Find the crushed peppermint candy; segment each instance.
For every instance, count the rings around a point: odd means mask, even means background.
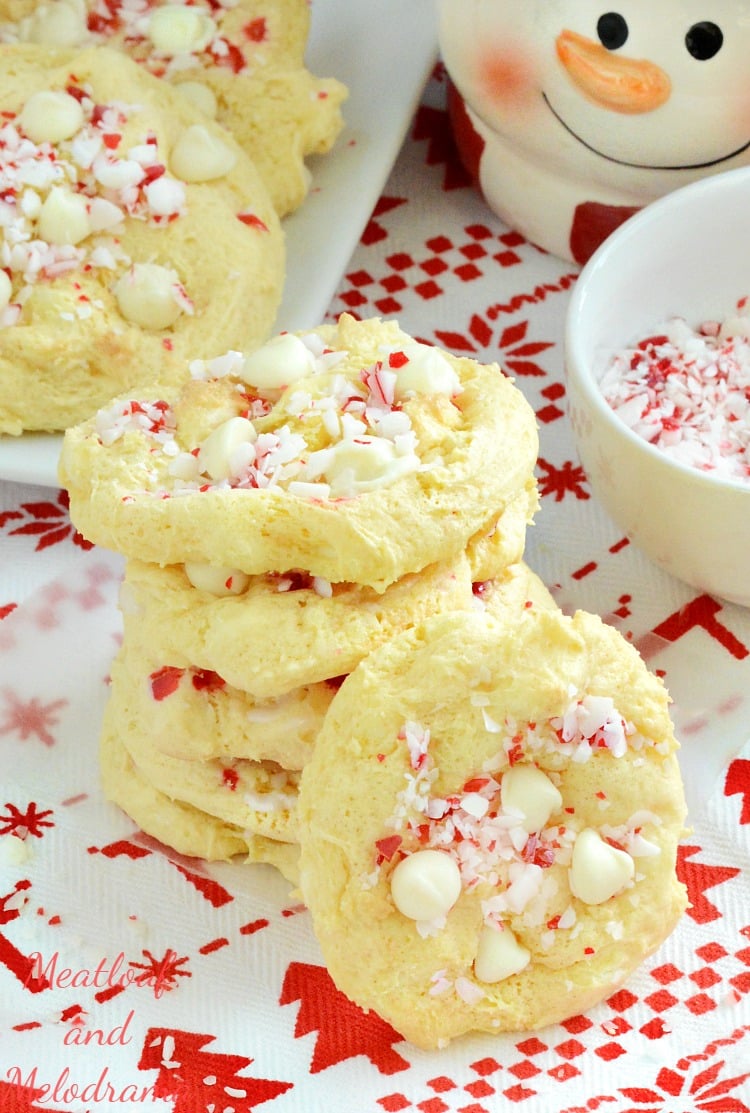
[[[117,402],[99,410],[95,418],[95,426],[97,434],[102,444],[111,445],[121,438],[126,431],[132,430],[148,436],[163,443],[165,453],[173,455],[175,422],[174,415],[168,403],[160,400],[149,402],[131,400],[124,402]]]
[[[671,319],[651,334],[611,358],[600,384],[605,400],[628,428],[676,462],[731,481],[750,483],[750,316],[745,298],[737,304],[737,313],[721,322],[708,320],[694,329],[682,318]]]
[[[235,387],[243,405],[242,413],[219,424],[198,444],[184,449],[176,444],[174,427],[140,425],[142,433],[161,443],[161,454],[169,459],[154,496],[164,498],[214,490],[282,488],[294,497],[317,502],[354,498],[435,465],[423,464],[419,456],[417,433],[397,391],[399,376],[409,373],[407,394],[434,393],[453,398],[460,390],[460,382],[448,361],[426,345],[413,343],[402,349],[383,352],[383,357],[345,372],[340,366],[352,353],[326,347],[318,333],[281,334],[248,355],[232,350],[210,360],[193,360],[188,367],[193,380],[203,382],[222,380]],[[113,444],[127,428],[139,427],[129,414],[107,408],[95,420],[101,444]],[[324,595],[330,587],[321,580],[314,589]],[[432,375],[436,365],[441,375],[433,381]],[[158,452],[154,459],[155,471],[159,468]]]
[[[408,765],[393,813],[385,825],[386,833],[375,842],[375,870],[362,881],[367,888],[377,883],[381,869],[424,849],[437,849],[449,853],[458,867],[463,889],[498,890],[481,901],[484,923],[500,923],[507,915],[525,915],[530,921],[544,923],[544,911],[558,886],[546,873],[552,866],[569,866],[577,831],[554,818],[554,809],[539,830],[528,829],[518,808],[504,802],[503,778],[521,762],[532,763],[537,755],[562,753],[575,762],[588,761],[596,750],[607,751],[615,760],[650,743],[619,715],[611,698],[571,692],[566,711],[544,723],[505,723],[503,747],[481,773],[470,778],[460,789],[442,797],[433,792],[439,772],[430,750],[430,731],[418,722],[406,721],[398,736],[406,750]],[[658,817],[649,812],[637,812],[624,827],[602,827],[602,838],[638,857],[657,855],[660,849],[642,836],[642,827],[648,823],[659,825]],[[417,930],[425,937],[436,933],[445,925],[441,922],[417,923]],[[549,931],[576,925],[573,910],[548,927]],[[546,776],[554,781],[559,775],[547,770]],[[479,693],[479,711],[487,713]]]
[[[447,970],[443,969],[434,973],[431,978],[431,984],[427,994],[431,996],[442,996],[452,991],[465,1003],[471,1005],[475,1004],[486,997],[486,992],[472,980],[464,976],[460,976],[453,980],[447,976]]]
[[[24,124],[24,113],[6,114],[0,132],[0,268],[10,282],[0,305],[0,326],[9,327],[22,319],[23,307],[37,282],[56,279],[77,269],[126,270],[131,264],[115,238],[126,219],[133,218],[161,226],[172,222],[186,211],[185,183],[169,173],[155,135],[148,133],[137,146],[123,148],[123,130],[134,108],[123,103],[96,104],[88,88],[70,81],[65,91],[55,94],[80,108],[80,123],[71,136],[53,141],[31,138]],[[180,310],[193,311],[185,294]]]
[[[57,0],[57,22],[64,20],[67,41],[80,46],[92,44],[106,45],[114,36],[126,42],[139,62],[151,73],[159,77],[170,77],[197,64],[219,66],[240,74],[249,65],[241,48],[221,33],[220,24],[223,14],[236,6],[237,0],[212,0],[208,3],[193,2],[185,5],[192,16],[187,33],[170,34],[168,21],[152,14],[155,6],[151,0],[94,0],[84,5],[73,0]],[[0,23],[0,43],[40,42],[40,32],[44,42],[45,5],[30,15],[16,21]],[[261,17],[250,23],[241,40],[247,47],[263,44],[267,36],[266,20]]]

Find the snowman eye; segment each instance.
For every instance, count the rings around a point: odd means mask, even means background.
[[[723,34],[720,28],[713,22],[703,21],[692,25],[685,36],[685,44],[690,55],[697,60],[707,60],[715,56],[721,48],[723,43]]]
[[[629,31],[627,23],[623,16],[616,12],[609,12],[602,15],[597,21],[597,33],[601,43],[607,50],[615,50],[624,45],[628,37]]]

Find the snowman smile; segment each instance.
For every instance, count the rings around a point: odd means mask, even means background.
[[[551,103],[546,93],[542,92],[542,97],[549,111],[571,137],[588,150],[600,157],[615,164],[640,169],[664,171],[696,170],[709,168],[730,160],[746,151],[750,148],[750,140],[734,150],[716,158],[701,162],[673,165],[665,165],[646,163],[632,162],[609,155],[595,147],[577,134],[556,110]]]

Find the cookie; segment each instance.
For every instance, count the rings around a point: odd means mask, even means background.
[[[538,490],[535,478],[531,475],[519,494],[512,499],[489,530],[482,530],[469,540],[466,551],[474,582],[493,579],[500,570],[522,561],[526,545],[526,532],[533,519],[539,504]]]
[[[5,182],[3,230],[0,258],[0,432],[18,434],[25,430],[59,430],[84,419],[122,391],[145,391],[156,378],[175,387],[188,376],[188,360],[229,347],[254,347],[269,335],[280,299],[284,276],[284,246],[280,224],[258,172],[233,138],[173,90],[118,52],[100,48],[78,53],[34,47],[0,47],[0,104],[5,122],[0,135],[0,167]]]
[[[234,759],[271,762],[286,769],[300,770],[311,755],[315,739],[336,689],[334,685],[323,683],[297,688],[276,698],[256,701],[244,691],[230,685],[216,672],[206,669],[168,664],[154,649],[136,623],[128,631],[117,659],[117,679],[119,698],[126,703],[129,720],[138,724],[138,734],[148,738],[150,746],[170,757],[190,760],[197,763],[219,760],[228,767]]]
[[[160,792],[137,770],[105,711],[105,726],[100,749],[100,763],[103,789],[107,798],[121,808],[144,832],[180,854],[212,861],[239,860],[274,865],[290,883],[296,884],[298,875],[297,866],[298,846],[255,835],[226,823],[187,804],[179,802]]]
[[[303,65],[310,20],[309,5],[303,0],[240,0],[236,3],[159,3],[146,6],[108,0],[106,6],[97,0],[46,0],[22,3],[0,2],[0,42],[30,42],[67,47],[105,46],[123,51],[151,74],[170,83],[211,118],[228,128],[256,165],[280,216],[300,206],[308,191],[310,178],[305,159],[329,151],[342,127],[341,104],[347,94],[344,86],[333,78],[318,78]]]
[[[433,1049],[468,1031],[532,1030],[584,1011],[615,990],[677,924],[687,900],[675,873],[676,849],[683,827],[685,805],[666,690],[624,638],[593,616],[532,606],[508,624],[485,614],[439,616],[373,652],[347,680],[332,702],[311,761],[303,771],[298,810],[301,848],[300,883],[329,972],[339,989],[364,1008],[372,1008],[417,1046]]]
[[[549,590],[537,574],[532,571],[523,561],[507,567],[504,571],[493,578],[474,583],[475,610],[482,611],[507,624],[512,624],[521,612],[535,607],[557,611],[558,606]]]
[[[346,675],[376,646],[436,612],[473,608],[475,601],[472,570],[468,558],[462,553],[457,559],[430,566],[418,574],[407,575],[381,593],[353,584],[328,584],[302,573],[245,577],[230,569],[220,570],[203,565],[171,566],[164,568],[134,560],[127,562],[121,600],[126,638],[150,647],[163,663],[182,667],[193,666],[214,671],[226,682],[260,700],[279,697],[300,687]]]
[[[178,802],[187,804],[235,828],[279,841],[294,842],[296,837],[296,806],[298,773],[284,770],[275,762],[228,759],[191,760],[173,756],[154,745],[152,735],[155,725],[150,714],[141,719],[139,702],[132,699],[129,677],[117,660],[113,663],[111,689],[107,708],[109,731],[115,733],[139,773],[156,789]],[[174,673],[162,673],[150,679],[152,691],[164,698],[165,687],[174,683]],[[168,697],[175,706],[182,696],[177,689]]]
[[[72,519],[86,538],[127,555],[158,564],[197,562],[232,567],[251,575],[300,569],[331,583],[357,583],[381,591],[405,575],[457,556],[475,534],[488,528],[526,488],[536,463],[537,439],[535,415],[521,393],[497,367],[454,356],[410,339],[395,322],[361,321],[344,314],[337,323],[299,335],[281,334],[246,358],[234,353],[192,367],[193,379],[180,391],[169,390],[141,397],[125,396],[65,435],[59,477],[70,494]]]

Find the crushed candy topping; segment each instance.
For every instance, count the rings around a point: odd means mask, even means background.
[[[128,430],[136,431],[163,444],[166,452],[167,445],[173,444],[175,425],[173,412],[166,401],[142,402],[134,400],[123,403],[118,402],[100,410],[95,417],[96,432],[102,444],[107,445],[114,444]]]
[[[547,872],[552,866],[570,867],[577,836],[576,830],[556,817],[572,810],[563,807],[555,785],[560,775],[539,770],[533,759],[544,754],[565,754],[574,762],[588,761],[596,750],[606,750],[614,759],[651,744],[621,717],[610,698],[572,692],[564,713],[544,723],[502,724],[503,747],[482,772],[470,778],[458,791],[440,797],[433,792],[439,771],[430,752],[430,731],[417,722],[407,721],[398,735],[409,760],[395,808],[374,848],[374,871],[362,881],[366,888],[376,884],[384,867],[390,870],[409,856],[428,849],[443,851],[455,860],[465,892],[480,888],[484,923],[498,927],[508,915],[524,915],[530,922],[545,924],[544,908],[559,886]],[[659,847],[642,836],[645,824],[659,825],[658,817],[642,810],[621,827],[601,827],[600,835],[609,845],[636,858],[659,854]],[[546,922],[547,931],[542,945],[550,946],[557,930],[576,927],[575,911],[571,906],[564,914]],[[420,935],[429,936],[444,927],[444,918],[416,925]],[[502,788],[506,775],[514,784],[512,796]],[[536,791],[542,787],[548,802],[542,809]],[[476,694],[480,712],[486,715],[481,692]],[[521,768],[529,771],[520,781],[515,773]],[[531,816],[537,816],[538,829],[528,822]],[[524,792],[530,795],[526,806],[522,806]]]
[[[96,104],[86,88],[71,82],[64,93],[48,94],[80,105],[81,122],[72,133],[52,141],[46,138],[31,139],[24,125],[24,114],[7,116],[0,130],[0,267],[10,283],[0,302],[0,326],[10,326],[22,318],[22,310],[36,282],[51,281],[74,270],[90,268],[123,272],[132,264],[119,245],[115,235],[128,217],[160,225],[169,223],[185,212],[185,184],[169,174],[155,136],[146,134],[140,144],[123,150],[121,133],[133,109],[122,103]],[[34,113],[35,133],[45,133],[45,114],[40,109]],[[179,309],[190,311],[187,297]],[[91,303],[85,307],[89,316],[92,310]]]
[[[390,485],[398,478],[427,469],[418,456],[417,434],[396,393],[398,376],[410,369],[412,360],[443,361],[452,374],[439,381],[434,393],[458,393],[457,378],[448,361],[426,345],[410,344],[402,351],[389,351],[354,374],[337,369],[350,353],[326,348],[319,334],[309,333],[298,337],[283,333],[246,357],[234,350],[213,359],[192,361],[189,368],[193,381],[227,380],[247,404],[241,416],[227,419],[208,433],[200,444],[184,449],[177,447],[173,427],[151,428],[143,421],[141,432],[162,443],[162,453],[170,458],[164,479],[172,481],[154,492],[157,497],[172,497],[219,489],[283,489],[295,497],[316,501],[347,499]],[[137,428],[128,415],[109,407],[99,413],[95,425],[102,444],[113,444],[126,428]],[[314,589],[327,596],[330,586],[319,580]],[[275,411],[278,407],[278,424],[270,427]],[[283,360],[289,355],[288,382]]]
[[[59,45],[61,32],[68,47],[101,44],[116,35],[127,42],[139,62],[154,76],[170,77],[197,64],[220,66],[239,74],[249,65],[241,48],[221,33],[218,25],[224,12],[236,7],[236,0],[212,0],[208,3],[193,0],[155,6],[152,0],[98,0],[84,4],[79,0],[56,0],[55,4],[41,4],[32,14],[14,22],[0,24],[0,43],[43,42],[47,45]],[[243,36],[244,43],[256,49],[266,41],[265,20],[258,20]]]
[[[605,400],[627,427],[674,461],[732,481],[750,483],[750,317],[745,299],[738,306],[738,313],[722,322],[708,321],[693,329],[682,318],[671,319],[655,333],[612,356],[600,383]]]

